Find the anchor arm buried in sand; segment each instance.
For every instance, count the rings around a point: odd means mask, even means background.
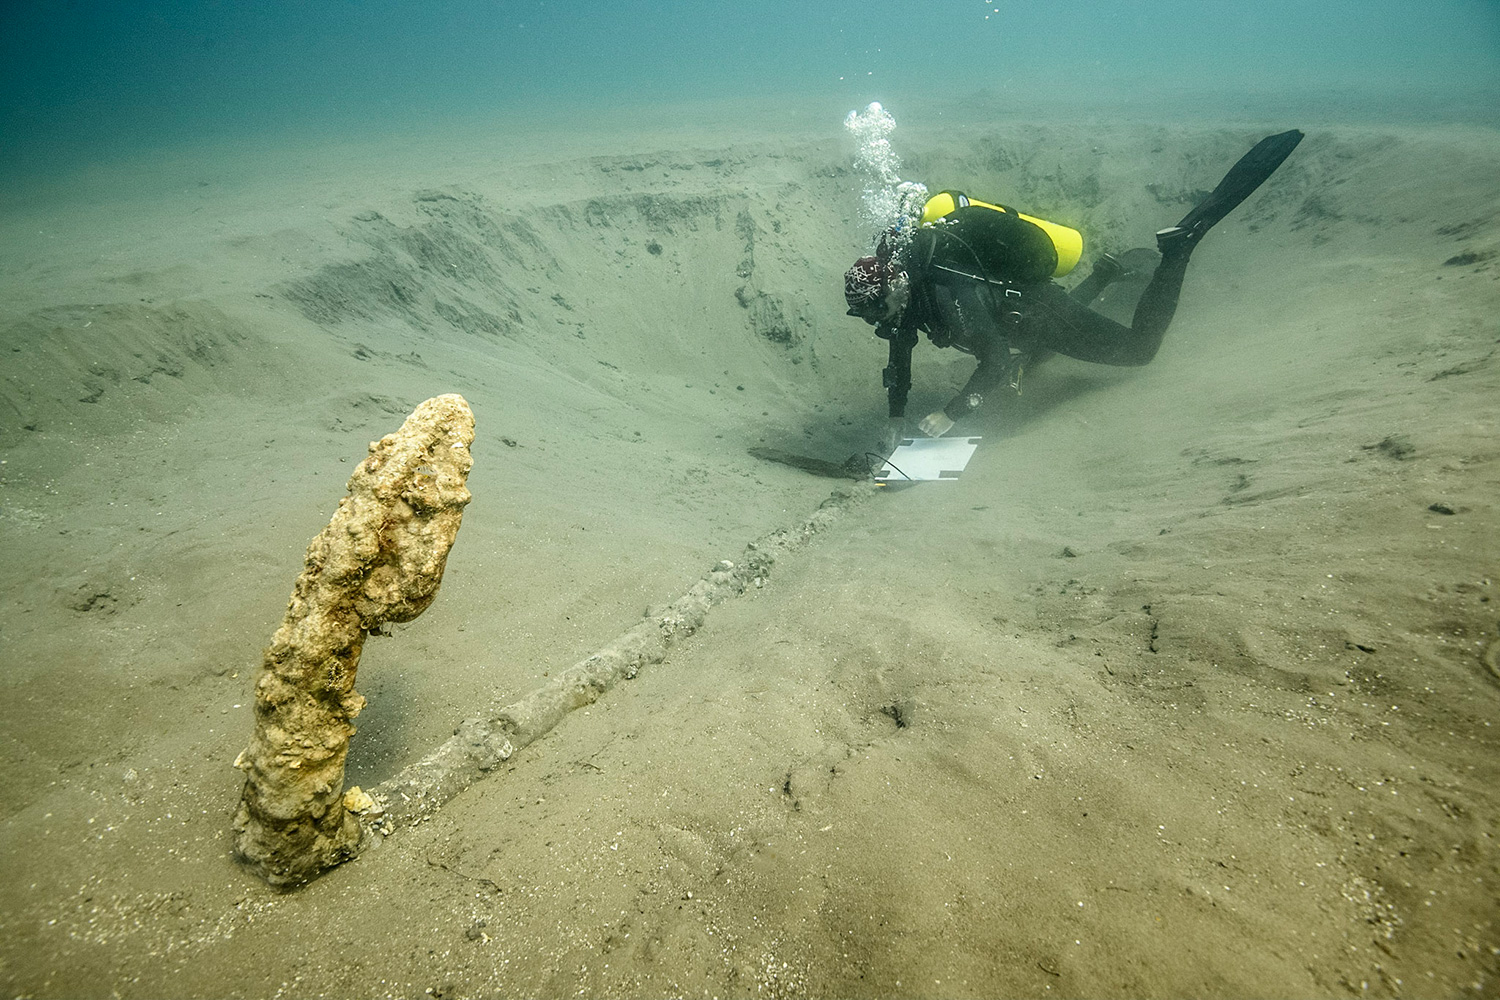
[[[421,614],[434,599],[470,493],[465,482],[472,466],[473,416],[463,397],[453,394],[432,398],[419,405],[398,431],[375,442],[348,482],[348,492],[326,528],[310,543],[284,619],[265,654],[255,687],[255,729],[250,743],[234,764],[247,774],[242,799],[234,821],[235,854],[273,886],[293,887],[358,854],[367,837],[357,816],[346,808],[343,781],[349,739],[365,699],[353,689],[364,637],[385,622],[407,622]]]
[[[762,586],[780,557],[794,552],[839,521],[845,511],[875,494],[875,485],[866,482],[835,491],[812,516],[795,526],[773,531],[748,544],[737,562],[722,560],[675,601],[652,612],[608,644],[517,701],[491,705],[461,723],[454,736],[419,761],[371,789],[357,807],[369,831],[384,836],[425,821],[461,791],[480,780],[515,753],[547,733],[572,711],[595,702],[622,680],[634,679],[644,668],[663,662],[677,639],[695,633],[715,605]]]

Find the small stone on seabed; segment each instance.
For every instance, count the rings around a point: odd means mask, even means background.
[[[345,793],[343,797],[344,808],[351,812],[361,813],[373,810],[376,804],[373,798],[358,786],[351,786]]]

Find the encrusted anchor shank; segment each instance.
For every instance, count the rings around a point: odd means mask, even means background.
[[[234,764],[248,775],[234,825],[235,853],[268,882],[281,888],[297,885],[356,855],[364,844],[361,823],[343,804],[344,765],[355,718],[366,702],[353,688],[364,637],[385,622],[408,622],[423,612],[435,597],[470,494],[465,481],[472,466],[473,416],[463,397],[451,393],[422,402],[398,431],[375,442],[348,482],[348,492],[328,525],[310,544],[283,621],[266,652],[255,685],[255,729],[250,743]]]

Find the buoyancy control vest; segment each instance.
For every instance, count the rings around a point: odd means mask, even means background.
[[[1005,206],[978,201],[956,191],[943,191],[926,201],[920,220],[921,227],[936,226],[962,221],[964,229],[982,238],[966,240],[965,253],[948,254],[955,259],[946,263],[954,267],[980,268],[988,279],[1006,282],[1033,283],[1066,275],[1077,265],[1082,253],[1082,236],[1077,230],[1028,215]],[[963,255],[973,259],[961,262]]]

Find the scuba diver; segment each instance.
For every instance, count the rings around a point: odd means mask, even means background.
[[[954,347],[974,356],[979,364],[965,386],[945,407],[922,418],[918,428],[929,437],[941,437],[1003,383],[1019,392],[1022,370],[1037,356],[1051,351],[1084,361],[1123,366],[1148,364],[1155,356],[1175,311],[1190,254],[1204,235],[1272,175],[1304,136],[1296,129],[1265,138],[1232,167],[1212,193],[1175,225],[1155,234],[1160,257],[1127,327],[1088,308],[1110,283],[1129,274],[1126,264],[1104,254],[1088,277],[1070,292],[1049,280],[1071,272],[1082,253],[1082,238],[1074,230],[946,190],[919,205],[908,199],[903,221],[882,236],[875,255],[861,258],[845,274],[848,315],[862,317],[889,346],[889,363],[882,373],[888,394],[891,448],[905,435],[905,409],[911,382],[911,355],[922,330],[937,347]]]

